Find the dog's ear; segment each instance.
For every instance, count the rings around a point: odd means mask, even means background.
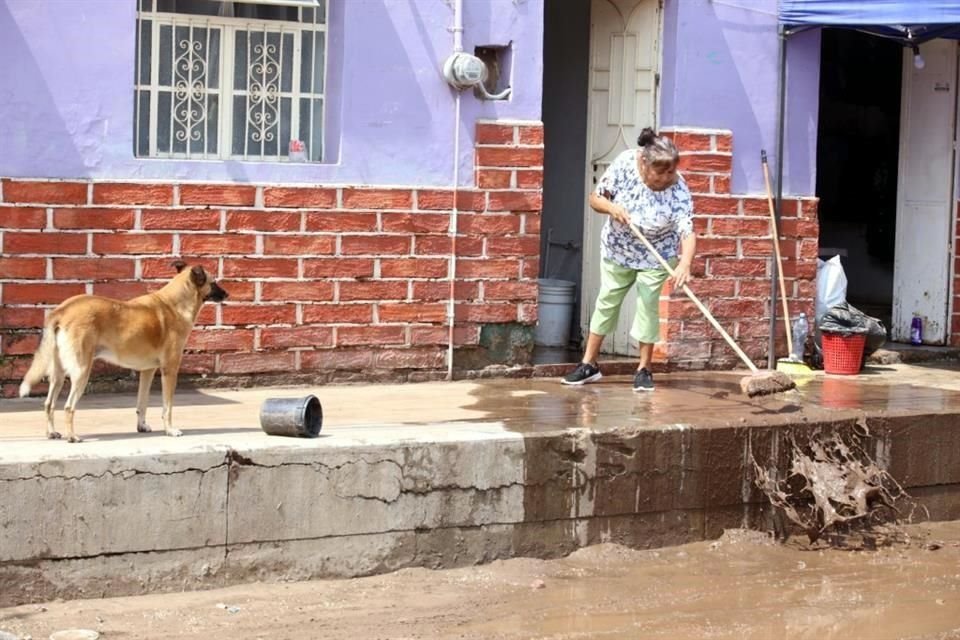
[[[187,268],[187,263],[181,260],[178,260],[174,262],[173,261],[172,265],[179,274],[186,266]]]
[[[197,265],[191,268],[191,279],[193,283],[198,289],[202,287],[206,284],[207,280],[207,276],[202,266]]]

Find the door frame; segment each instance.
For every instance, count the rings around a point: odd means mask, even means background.
[[[596,2],[606,2],[614,4],[612,0],[591,0],[590,30],[588,48],[590,59],[588,66],[586,141],[584,168],[585,199],[583,203],[583,261],[581,269],[580,323],[584,340],[589,333],[590,322],[594,306],[596,302],[594,288],[599,289],[598,284],[591,281],[596,279],[594,272],[599,273],[599,269],[595,264],[591,270],[590,259],[600,259],[600,236],[591,231],[590,216],[599,215],[590,208],[588,199],[595,187],[593,180],[594,146],[593,118],[596,104],[593,98],[593,56],[594,36],[593,21],[595,17],[593,9]],[[656,17],[654,50],[653,121],[650,125],[656,130],[660,119],[661,107],[661,84],[663,65],[663,48],[664,0],[645,0],[656,3]],[[611,350],[612,341],[606,338],[600,352],[629,356],[637,356],[639,352],[636,343],[628,337],[625,349]],[[624,307],[630,306],[629,301],[635,299],[635,291],[631,289],[624,301]],[[624,320],[622,314],[618,322],[618,328]],[[628,148],[635,146],[625,140]],[[593,295],[583,295],[589,290]],[[625,22],[630,22],[627,15]]]

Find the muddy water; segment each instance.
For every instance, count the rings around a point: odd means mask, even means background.
[[[52,603],[0,610],[0,629],[38,640],[59,629],[83,627],[100,631],[103,638],[286,638],[295,640],[319,638],[517,639],[644,638],[819,639],[960,638],[960,522],[908,527],[911,543],[874,552],[816,551],[772,544],[765,536],[749,531],[731,531],[719,540],[651,551],[635,551],[613,545],[599,545],[581,550],[564,559],[549,561],[518,559],[450,571],[404,570],[393,574],[351,580],[252,585],[202,592]]]

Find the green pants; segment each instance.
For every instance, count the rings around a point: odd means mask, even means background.
[[[653,344],[659,340],[659,299],[663,286],[669,275],[665,269],[636,270],[621,266],[609,260],[601,259],[601,288],[597,298],[589,329],[592,333],[605,336],[613,331],[617,323],[622,302],[631,286],[635,286],[637,294],[637,302],[636,313],[630,335],[639,342]],[[668,261],[672,268],[678,262],[675,258]]]

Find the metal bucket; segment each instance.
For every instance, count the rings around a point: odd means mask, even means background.
[[[323,416],[321,403],[315,395],[310,395],[300,398],[268,398],[262,404],[260,414],[260,422],[262,430],[270,435],[275,435],[297,437],[317,437],[321,431]]]

